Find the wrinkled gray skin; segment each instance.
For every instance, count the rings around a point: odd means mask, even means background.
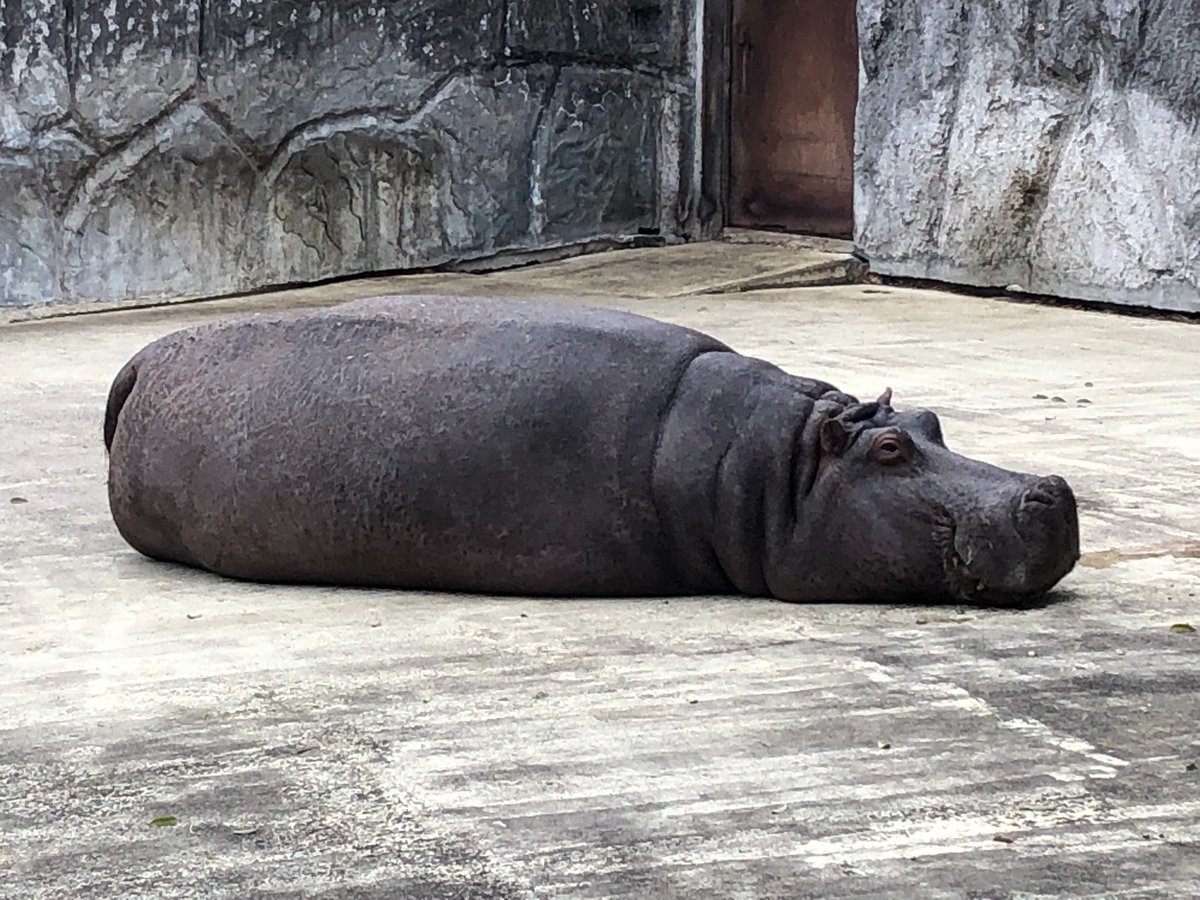
[[[892,410],[889,394],[865,405],[819,381],[795,377],[689,329],[625,313],[516,301],[408,297],[371,299],[300,316],[258,316],[177,332],[146,346],[116,376],[105,419],[111,510],[121,534],[141,553],[242,579],[549,595],[648,595],[740,592],[792,600],[896,600],[1020,603],[1044,593],[1072,569],[1080,550],[1074,497],[1064,480],[1009,472],[948,451],[933,412]]]

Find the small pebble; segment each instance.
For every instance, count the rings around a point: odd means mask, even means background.
[[[1043,400],[1048,399],[1048,396],[1044,394],[1040,393],[1033,395],[1033,399],[1039,400]]]
[[[10,499],[10,503],[15,504],[24,504],[28,502],[26,498],[18,496],[14,496]]]
[[[1094,386],[1093,382],[1087,380],[1084,384],[1085,387],[1092,387]]]
[[[1064,398],[1060,396],[1054,396],[1050,398],[1051,402],[1062,403],[1066,402]]]

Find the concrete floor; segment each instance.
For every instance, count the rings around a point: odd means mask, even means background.
[[[0,897],[827,897],[1194,897],[1200,874],[1200,635],[1170,626],[1200,623],[1200,445],[1194,424],[1200,360],[1200,327],[866,285],[670,298],[661,271],[698,292],[705,282],[668,250],[485,275],[376,280],[253,298],[0,327],[3,422],[0,440]],[[701,327],[742,350],[868,396],[891,384],[898,404],[926,404],[942,413],[950,445],[1006,466],[1065,474],[1081,498],[1085,558],[1051,604],[1029,611],[834,605],[804,606],[732,598],[560,601],[246,585],[141,559],[118,538],[107,513],[100,410],[112,375],[129,355],[158,334],[243,309],[312,306],[360,294],[428,291],[562,294]]]

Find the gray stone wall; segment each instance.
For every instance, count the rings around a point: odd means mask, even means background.
[[[688,46],[693,3],[648,0],[0,0],[0,305],[188,297],[377,271],[411,268],[638,232],[682,233],[693,216],[694,83]]]
[[[377,271],[404,269],[648,232],[673,237],[698,233],[697,8],[703,2],[711,24],[716,0],[0,0],[0,306],[200,296]],[[859,0],[861,79],[856,176],[856,238],[878,272],[1116,302],[1200,311],[1200,4],[1193,0]]]
[[[1200,311],[1200,4],[1195,0],[860,0],[861,83],[858,144],[856,216],[857,239],[878,272],[980,285],[1020,285],[1027,290],[1068,297]]]

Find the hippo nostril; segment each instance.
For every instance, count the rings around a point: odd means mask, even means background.
[[[1032,505],[1037,504],[1049,506],[1055,505],[1056,501],[1052,495],[1045,491],[1036,487],[1028,490],[1021,501],[1025,505]]]
[[[1023,506],[1039,506],[1054,507],[1061,504],[1066,484],[1059,476],[1053,476],[1041,479],[1029,487],[1022,496],[1021,502]]]

